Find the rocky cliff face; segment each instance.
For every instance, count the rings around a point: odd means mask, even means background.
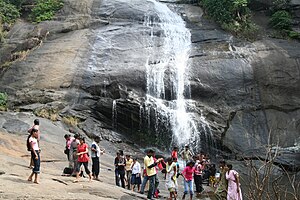
[[[120,142],[125,136],[135,143],[145,146],[155,144],[163,148],[167,143],[163,141],[171,138],[170,131],[161,125],[158,133],[156,128],[147,124],[154,124],[157,113],[151,111],[145,115],[146,73],[146,66],[150,36],[149,28],[145,22],[145,12],[152,18],[158,18],[152,1],[122,0],[114,1],[79,1],[67,0],[63,10],[55,21],[33,25],[22,22],[17,23],[10,33],[10,37],[2,47],[0,52],[17,52],[16,47],[31,39],[36,30],[42,36],[39,44],[23,59],[0,71],[0,90],[9,93],[11,109],[34,111],[41,109],[54,110],[61,116],[75,116],[82,122],[78,125],[89,135],[100,135],[109,141]],[[184,18],[192,35],[192,48],[190,56],[190,66],[188,71],[191,93],[188,109],[194,112],[196,120],[204,116],[210,127],[218,148],[237,157],[242,156],[250,157],[263,156],[267,145],[277,145],[281,152],[277,162],[293,168],[299,168],[300,96],[300,43],[293,41],[266,39],[251,43],[240,41],[219,29],[216,25],[202,17],[202,10],[198,7],[188,5],[170,6]],[[160,39],[163,35],[161,29],[153,30],[152,38],[160,45]],[[7,54],[1,53],[1,60]]]

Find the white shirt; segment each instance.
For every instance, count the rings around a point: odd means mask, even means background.
[[[141,167],[139,162],[137,160],[135,164],[133,162],[132,170],[132,174],[136,174],[141,173]]]
[[[37,139],[31,136],[29,139],[29,144],[30,142],[33,147],[33,150],[39,150],[38,142]]]
[[[96,153],[95,151],[91,151],[91,157],[98,157],[99,159],[100,155],[100,148],[98,144],[94,141],[93,141],[91,146],[92,148],[94,144],[96,146],[95,150],[96,148]]]

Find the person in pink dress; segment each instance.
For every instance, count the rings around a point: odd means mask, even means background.
[[[238,172],[232,169],[232,165],[231,164],[227,164],[225,168],[227,170],[226,174],[226,178],[228,181],[228,187],[227,196],[227,200],[242,200],[242,193],[240,187],[239,175]]]
[[[85,170],[89,177],[89,181],[93,180],[92,179],[92,174],[89,170],[88,167],[88,163],[89,159],[88,152],[89,149],[87,144],[85,142],[85,138],[80,138],[80,143],[77,148],[78,162],[78,164],[76,170],[76,180],[74,180],[74,182],[78,182],[79,180],[79,174],[81,166],[82,165],[84,166]]]

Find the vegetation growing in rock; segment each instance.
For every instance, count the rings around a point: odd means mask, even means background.
[[[292,30],[292,16],[286,7],[286,4],[281,2],[280,4],[275,4],[273,9],[274,13],[272,15],[270,19],[270,26],[276,30],[276,33],[272,36],[281,37],[288,37],[294,39],[300,39],[300,35],[299,33]],[[280,0],[276,0],[278,1]]]
[[[24,9],[24,6],[25,0],[0,0],[0,43],[3,42],[7,31],[9,31],[11,25],[23,14],[24,10],[25,10],[30,13],[30,19],[34,22],[41,22],[46,20],[50,20],[54,17],[56,12],[62,8],[64,4],[62,0],[36,0],[32,1],[33,3],[32,7],[33,6],[32,10]],[[27,16],[27,14],[24,15]]]
[[[2,111],[6,110],[8,99],[8,95],[5,93],[0,92],[0,111]]]
[[[65,116],[67,117],[63,117],[62,121],[66,124],[68,125],[75,126],[73,127],[77,126],[80,121],[81,120],[76,117],[72,116]]]
[[[37,3],[33,9],[32,8],[31,19],[35,22],[39,22],[53,19],[54,16],[56,12],[62,8],[63,6],[64,5],[62,0],[38,0]]]
[[[36,116],[48,119],[52,121],[57,121],[59,117],[58,112],[57,110],[48,108],[43,108],[39,109],[36,109],[34,112],[34,113]]]
[[[245,38],[252,39],[255,37],[257,29],[258,29],[256,25],[251,21],[251,12],[248,6],[248,0],[202,0],[201,3],[208,15],[216,21],[221,24],[224,29],[234,33],[237,35],[244,36]]]
[[[2,21],[4,23],[10,23],[16,22],[14,21],[20,17],[20,13],[16,6],[7,2],[3,0],[0,0],[0,21]]]

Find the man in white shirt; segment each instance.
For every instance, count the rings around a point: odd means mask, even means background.
[[[101,150],[99,146],[100,138],[99,136],[96,136],[93,141],[91,147],[92,166],[92,174],[95,180],[99,180],[98,178],[100,170],[100,165],[99,158],[101,153],[101,155],[105,152]]]

